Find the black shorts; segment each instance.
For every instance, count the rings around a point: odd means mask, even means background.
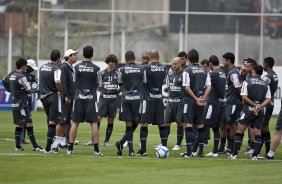
[[[74,101],[73,105],[72,114],[72,120],[77,123],[85,122],[90,123],[97,123],[98,121],[98,115],[97,102],[93,100],[89,101],[85,100],[80,100],[78,101]]]
[[[183,119],[185,123],[194,124],[203,124],[204,108],[204,106],[198,106],[194,100],[190,100],[189,102],[185,102],[183,106]]]
[[[269,125],[269,122],[271,118],[273,112],[274,106],[275,105],[270,104],[265,107],[264,120],[264,124],[262,125],[266,126]]]
[[[140,122],[141,120],[142,102],[138,101],[132,101],[130,102],[122,102],[121,104],[119,120],[124,121]]]
[[[42,99],[41,98],[42,105],[43,103],[44,110],[47,116],[48,121],[52,121],[56,123],[58,123],[61,119],[61,100],[58,96],[57,93],[54,93],[50,95]]]
[[[142,110],[141,123],[146,123],[155,125],[159,125],[164,124],[164,108],[163,99],[151,99],[147,101],[145,100],[143,100],[142,106]]]
[[[18,109],[14,109],[12,110],[13,116],[14,124],[19,125],[24,125],[28,123],[31,123],[32,121],[31,114],[29,108],[30,107],[26,107],[20,110]]]
[[[236,123],[236,122],[240,117],[242,109],[242,105],[237,105],[225,104],[225,109],[224,113],[225,111],[224,123]]]
[[[165,123],[169,123],[176,122],[178,124],[183,123],[183,105],[179,102],[180,103],[175,102],[177,103],[172,102],[168,102],[168,103],[165,110]]]
[[[71,114],[73,106],[73,103],[67,104],[69,103],[62,103],[62,110],[61,121],[59,121],[59,124],[65,125],[69,125],[71,121]]]
[[[242,111],[241,115],[238,121],[239,123],[244,125],[253,127],[259,129],[261,129],[264,121],[264,113],[263,111],[259,112],[259,115],[255,115],[253,111],[245,111],[247,112]]]
[[[204,108],[204,123],[205,127],[215,128],[220,126],[221,123],[223,123],[224,117],[224,105],[218,104],[206,104]]]
[[[279,131],[281,131],[282,129],[282,106],[277,120],[275,129]]]
[[[100,98],[98,104],[98,115],[101,117],[115,117],[117,112],[118,103],[117,99],[115,100],[105,100],[102,98]]]

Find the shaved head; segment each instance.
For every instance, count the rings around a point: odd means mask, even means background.
[[[180,57],[175,57],[171,60],[172,64],[174,62],[179,62],[183,59]]]
[[[177,71],[175,72],[181,71],[182,67],[182,61],[181,57],[176,57],[171,60],[172,66],[173,71]]]
[[[159,59],[159,52],[156,50],[151,50],[150,53],[150,60],[153,61],[158,61]]]

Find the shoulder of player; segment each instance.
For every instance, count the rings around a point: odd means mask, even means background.
[[[19,79],[26,78],[27,80],[27,75],[28,74],[24,73],[15,72],[13,75],[15,74],[18,78]]]
[[[67,69],[69,67],[67,63],[66,62],[62,63],[59,67],[61,69]]]

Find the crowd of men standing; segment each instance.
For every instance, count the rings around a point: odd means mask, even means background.
[[[196,157],[204,157],[204,146],[207,140],[207,130],[212,129],[214,134],[213,145],[213,150],[205,156],[216,157],[221,153],[229,154],[229,159],[237,159],[244,135],[245,130],[248,129],[249,148],[246,153],[254,160],[261,158],[273,159],[275,151],[281,141],[282,115],[281,111],[277,121],[275,137],[271,148],[269,124],[274,105],[274,96],[278,83],[278,77],[273,70],[274,60],[270,57],[265,58],[262,67],[253,58],[246,58],[240,70],[234,65],[235,57],[233,53],[228,52],[223,54],[222,58],[225,71],[219,66],[220,62],[217,56],[213,55],[199,65],[199,52],[194,49],[187,52],[181,52],[171,60],[172,67],[167,70],[165,65],[159,62],[159,52],[155,50],[143,52],[142,57],[142,64],[135,63],[135,52],[127,51],[125,55],[126,64],[117,70],[118,58],[110,53],[105,60],[108,66],[103,72],[92,60],[94,55],[93,47],[85,46],[82,53],[84,58],[82,62],[76,63],[78,51],[68,49],[64,55],[65,62],[61,63],[61,53],[57,50],[53,50],[50,55],[50,61],[39,68],[39,83],[34,75],[30,74],[33,70],[38,70],[35,61],[21,58],[16,63],[17,69],[6,76],[3,81],[5,88],[10,91],[13,97],[12,109],[15,127],[16,151],[23,151],[20,137],[21,131],[25,128],[32,143],[34,151],[43,151],[47,153],[56,153],[63,148],[67,148],[67,155],[73,154],[75,140],[79,124],[85,122],[90,124],[92,134],[91,139],[95,156],[103,156],[99,148],[99,126],[103,117],[107,118],[107,125],[104,146],[110,146],[109,140],[113,131],[115,117],[119,108],[119,119],[125,122],[126,128],[123,137],[115,143],[117,154],[122,156],[125,142],[127,142],[129,156],[136,156],[133,145],[133,135],[136,129],[140,124],[140,148],[136,154],[140,156],[147,156],[147,146],[148,128],[150,124],[158,126],[161,145],[166,147],[170,133],[170,126],[174,121],[177,125],[177,137],[176,144],[172,150],[179,150],[185,134],[186,150],[181,156],[187,158]],[[29,97],[31,93],[37,93],[43,105],[47,118],[47,140],[45,150],[37,145],[33,130]],[[168,88],[168,102],[165,108],[163,102],[162,87],[165,82]],[[263,143],[265,146],[265,155],[260,154]],[[121,95],[121,104],[117,103],[119,95]],[[97,97],[97,90],[101,92]],[[262,75],[264,70],[267,75]]]

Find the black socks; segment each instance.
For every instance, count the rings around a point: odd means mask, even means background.
[[[50,124],[48,125],[47,140],[46,151],[50,151],[51,150],[51,146],[54,138],[56,129],[56,125]]]
[[[20,139],[20,134],[22,130],[22,128],[18,127],[16,127],[15,130],[15,138],[16,148],[21,148]]]

